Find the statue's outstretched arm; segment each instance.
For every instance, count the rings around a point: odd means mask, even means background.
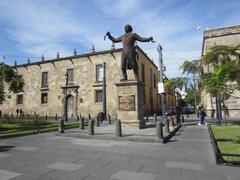
[[[121,36],[117,38],[115,38],[109,33],[111,32],[107,32],[106,34],[111,41],[115,43],[121,42]]]
[[[142,37],[135,33],[134,34],[134,38],[139,41],[142,42],[148,42],[153,41],[153,37],[146,38]]]

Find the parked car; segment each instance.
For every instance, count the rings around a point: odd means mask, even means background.
[[[165,112],[166,116],[172,116],[176,115],[176,108],[168,108],[170,109],[166,109],[166,114]]]

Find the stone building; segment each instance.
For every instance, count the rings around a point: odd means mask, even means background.
[[[3,90],[3,77],[1,73],[0,74],[0,91]],[[4,103],[2,102],[2,98],[0,98],[0,104]],[[0,63],[0,69],[3,65],[3,63]]]
[[[13,66],[16,72],[24,77],[25,82],[24,91],[17,94],[11,94],[10,96],[0,107],[5,113],[9,113],[16,114],[16,109],[22,109],[24,113],[31,114],[37,113],[41,116],[47,115],[50,116],[63,116],[64,100],[65,98],[67,102],[67,111],[68,117],[75,117],[80,114],[85,116],[89,114],[96,115],[100,112],[102,112],[102,94],[103,86],[101,74],[102,70],[102,63],[106,61],[106,75],[107,113],[113,116],[116,116],[119,105],[117,94],[117,88],[116,83],[120,83],[121,75],[120,62],[122,49],[114,49],[97,52],[94,50],[90,53],[77,55],[76,50],[73,55],[68,57],[60,57],[58,53],[56,59],[46,60],[42,56],[42,60],[37,62],[31,62],[28,59],[27,63]],[[136,48],[139,71],[139,78],[144,86],[143,90],[144,114],[148,114],[159,113],[160,109],[160,96],[157,91],[157,84],[159,81],[159,72],[157,67],[149,57],[144,53],[142,49],[137,46]],[[132,70],[128,72],[128,79],[133,80],[134,78]],[[64,95],[67,90],[67,96]]]
[[[212,47],[216,45],[231,45],[235,46],[240,45],[240,25],[236,25],[234,26],[224,27],[222,28],[212,29],[204,31],[203,42],[203,46],[202,53],[203,55]],[[222,113],[224,116],[232,118],[240,117],[240,100],[235,97],[240,97],[240,91],[236,90],[229,99],[225,101],[226,109],[226,111]],[[207,113],[210,117],[211,112],[216,109],[216,104],[215,97],[212,97],[210,94],[202,93],[202,102],[208,113]],[[211,67],[207,66],[203,68],[205,72],[211,71]]]

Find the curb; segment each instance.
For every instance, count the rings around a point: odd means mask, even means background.
[[[63,133],[56,133],[56,136],[67,137],[77,138],[84,139],[90,139],[107,140],[122,141],[135,142],[152,143],[159,143],[163,144],[169,142],[169,141],[176,133],[181,127],[181,125],[178,125],[176,128],[165,137],[162,139],[157,139],[156,137],[152,138],[148,138],[134,137],[132,138],[127,135],[122,134],[124,135],[122,137],[108,136],[104,135],[106,136],[100,134],[90,135],[79,133],[67,133],[69,132]]]

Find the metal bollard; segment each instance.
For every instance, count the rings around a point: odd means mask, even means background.
[[[55,114],[55,115],[55,119],[57,122],[58,118],[57,114]]]
[[[169,123],[170,129],[172,127],[173,129],[174,125],[174,121],[172,117],[171,118],[169,121]]]
[[[154,121],[156,124],[157,120],[157,116],[158,115],[154,114]]]
[[[156,135],[158,139],[163,139],[163,135],[162,122],[161,121],[157,121],[156,126]]]
[[[169,120],[167,118],[165,122],[164,129],[165,133],[170,133],[169,124]]]
[[[176,124],[174,118],[175,117],[171,117],[171,120],[174,127]]]
[[[59,133],[64,133],[64,120],[62,118],[59,122],[59,126],[58,129]]]
[[[77,121],[79,121],[79,115],[77,115]]]
[[[100,117],[101,119],[100,115],[98,115],[96,121],[96,126],[99,127],[100,125]]]
[[[88,134],[90,135],[94,135],[94,124],[92,119],[91,118],[88,122]]]
[[[120,120],[116,120],[116,130],[115,128],[116,137],[122,137],[122,132],[121,125],[121,121]]]
[[[79,120],[81,120],[80,123],[80,129],[84,129],[85,128],[84,121],[84,117],[80,117],[82,118]]]
[[[111,124],[111,117],[108,113],[108,123]]]
[[[184,116],[182,116],[182,123],[184,123]]]
[[[149,122],[148,117],[147,115],[146,118],[146,122]]]

